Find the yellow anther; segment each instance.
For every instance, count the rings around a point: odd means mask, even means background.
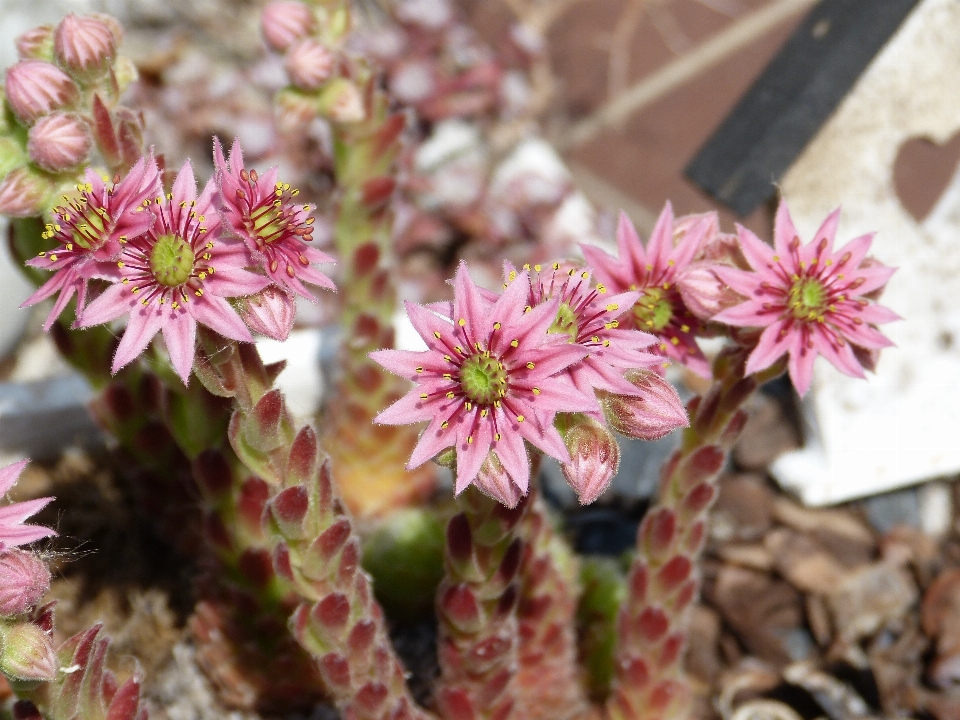
[[[528,362],[526,365],[527,369],[529,369],[531,370],[535,368],[535,364],[532,362]]]
[[[459,318],[458,323],[458,324],[460,327],[464,327],[466,324],[466,319],[464,318]]]
[[[519,343],[520,342],[516,339],[515,339],[511,341],[510,345],[515,348],[518,347]]]
[[[670,340],[671,344],[675,346],[679,345],[680,340],[676,337],[672,337]]]
[[[532,393],[535,395],[539,395],[541,392],[539,388],[538,387],[534,387],[533,389],[532,387]]]
[[[523,415],[517,415],[517,417],[516,418],[518,423],[520,423],[524,422],[525,419]]]
[[[611,303],[611,304],[606,305],[606,309],[608,312],[612,312],[618,310],[618,305],[616,304]]]
[[[689,326],[685,324],[681,326],[681,331],[687,334],[690,330],[690,326]]]

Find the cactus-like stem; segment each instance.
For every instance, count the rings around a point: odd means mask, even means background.
[[[396,508],[416,505],[434,490],[435,470],[428,464],[410,472],[404,468],[419,435],[415,426],[372,426],[373,417],[407,392],[407,381],[389,373],[367,357],[371,351],[394,346],[393,318],[397,308],[397,292],[389,273],[393,260],[391,241],[392,214],[389,201],[395,188],[394,165],[405,120],[400,114],[388,114],[386,97],[374,88],[375,78],[368,79],[367,118],[361,122],[334,124],[335,174],[339,192],[333,238],[341,265],[338,292],[342,310],[340,321],[343,334],[339,363],[340,374],[327,407],[337,409],[326,416],[323,428],[323,445],[331,457],[335,475],[347,506],[359,518],[379,515]]]
[[[203,339],[208,349],[221,345],[217,353],[207,352],[198,364],[203,382],[211,391],[232,397],[234,410],[229,427],[230,445],[243,465],[255,474],[264,487],[256,502],[238,504],[250,517],[234,519],[269,548],[267,555],[257,553],[256,562],[264,565],[264,576],[292,591],[291,612],[290,626],[293,636],[314,660],[325,685],[345,717],[360,720],[399,719],[426,720],[429,716],[416,706],[406,686],[404,668],[390,645],[381,609],[373,597],[370,578],[359,568],[361,554],[360,541],[334,489],[329,465],[320,466],[320,450],[315,431],[308,426],[296,431],[282,394],[272,387],[273,374],[261,361],[254,347],[235,343],[215,343],[208,333]]]
[[[587,709],[583,678],[577,662],[576,614],[579,591],[579,564],[571,547],[555,530],[541,498],[531,490],[530,507],[522,523],[525,544],[520,581],[520,596],[517,613],[519,624],[519,668],[514,682],[518,690],[518,717],[534,720],[562,720],[582,717]]]
[[[760,376],[745,376],[745,362],[751,348],[740,344],[723,350],[714,363],[715,383],[705,396],[693,399],[688,408],[692,421],[683,434],[681,444],[662,469],[658,502],[649,510],[637,532],[637,555],[629,572],[626,601],[619,614],[615,682],[605,707],[610,720],[647,720],[688,717],[690,711],[691,691],[682,667],[689,610],[699,591],[698,563],[705,537],[708,514],[717,494],[716,483],[732,444],[736,441],[747,418],[741,407],[760,383],[783,373],[783,363],[777,363]]]
[[[437,705],[447,720],[501,720],[521,716],[515,684],[519,658],[517,604],[519,597],[519,571],[523,556],[524,543],[521,537],[521,525],[530,505],[528,497],[522,498],[514,509],[510,509],[483,494],[475,486],[468,486],[456,499],[461,512],[448,523],[444,578],[438,590],[437,606],[440,629],[439,656],[441,671],[436,694]]]

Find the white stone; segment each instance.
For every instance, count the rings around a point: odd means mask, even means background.
[[[906,319],[883,327],[898,347],[884,350],[876,374],[866,382],[845,377],[819,359],[807,407],[817,434],[804,450],[783,456],[771,467],[775,476],[811,504],[834,503],[960,472],[960,175],[928,218],[920,224],[900,204],[893,185],[893,168],[898,149],[906,140],[920,136],[944,143],[960,129],[960,3],[955,0],[924,0],[912,13],[782,180],[782,189],[802,237],[809,240],[821,221],[837,205],[844,207],[837,245],[869,231],[878,231],[871,253],[886,264],[899,267],[881,301]],[[948,332],[954,342],[944,342]]]

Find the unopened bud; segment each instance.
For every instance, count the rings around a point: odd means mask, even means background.
[[[49,589],[50,581],[50,573],[45,563],[31,553],[15,549],[10,549],[0,555],[0,615],[9,617],[24,614],[38,603]]]
[[[640,391],[638,396],[617,395],[609,393],[600,393],[605,417],[610,426],[620,434],[642,440],[655,440],[663,437],[678,427],[687,427],[689,422],[683,403],[673,386],[653,371],[640,369],[626,372],[624,377]]]
[[[264,8],[261,15],[261,25],[264,38],[269,46],[279,52],[284,52],[295,42],[312,34],[316,26],[316,19],[311,9],[304,3],[292,1],[278,1],[269,3]]]
[[[563,437],[571,459],[570,463],[561,463],[561,469],[566,480],[577,494],[581,505],[591,504],[606,490],[620,466],[620,448],[612,433],[600,423],[586,416],[577,416]]]
[[[685,305],[695,316],[703,320],[708,320],[718,313],[742,302],[743,298],[727,284],[721,281],[714,271],[716,264],[711,262],[695,262],[683,270],[677,279],[677,285]]]
[[[278,341],[283,341],[287,339],[294,323],[296,308],[294,298],[273,285],[254,295],[244,297],[240,299],[238,309],[243,320],[252,331]]]
[[[298,42],[289,49],[285,58],[285,67],[293,84],[301,89],[309,91],[318,89],[332,76],[334,67],[334,55],[324,44],[312,39],[306,39]]]
[[[67,108],[75,104],[79,98],[79,89],[72,79],[57,67],[49,63],[38,60],[22,60],[8,69],[5,82],[5,91],[7,100],[18,119],[26,125],[31,125],[39,118],[55,110]]]
[[[473,484],[485,494],[511,509],[516,507],[521,499],[525,494],[506,470],[495,452],[490,452],[484,461]]]
[[[30,621],[11,623],[0,623],[0,671],[9,678],[27,681],[52,681],[56,674],[57,664],[51,636]]]
[[[43,25],[24,32],[15,40],[19,59],[35,59],[49,62],[53,60],[53,25]]]
[[[28,217],[42,214],[53,193],[55,186],[53,179],[40,171],[27,167],[21,167],[10,172],[0,184],[0,214],[16,217]]]
[[[74,76],[90,79],[103,75],[109,68],[116,54],[118,40],[115,33],[119,32],[119,27],[115,22],[113,27],[100,18],[92,16],[81,16],[71,13],[64,17],[54,31],[54,56],[58,63]]]
[[[92,139],[87,123],[76,113],[55,112],[41,118],[29,130],[28,151],[31,158],[37,165],[51,172],[57,173],[75,168],[87,161],[92,145]]]
[[[320,102],[321,111],[331,120],[342,123],[357,122],[363,120],[365,116],[365,111],[362,98],[359,90],[355,84],[346,78],[335,78],[326,85],[321,95]]]

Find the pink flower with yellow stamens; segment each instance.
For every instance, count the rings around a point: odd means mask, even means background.
[[[485,300],[469,276],[464,263],[455,274],[452,316],[441,315],[413,303],[406,304],[409,318],[430,349],[420,352],[381,349],[370,356],[388,370],[417,383],[414,389],[375,418],[377,423],[394,424],[429,421],[407,465],[413,469],[450,447],[457,455],[456,490],[457,494],[474,481],[488,453],[494,452],[513,483],[525,494],[529,484],[529,464],[523,440],[565,463],[571,458],[553,422],[556,413],[589,411],[597,407],[595,398],[576,389],[563,376],[565,370],[588,354],[584,347],[566,342],[566,337],[547,332],[556,319],[559,304],[555,299],[531,308],[528,304],[529,276],[522,272],[493,303]]]
[[[88,305],[79,318],[78,325],[84,327],[107,323],[129,314],[129,319],[111,368],[114,373],[139,355],[158,332],[162,332],[174,369],[186,385],[193,365],[197,322],[201,323],[228,338],[251,342],[252,336],[240,317],[225,298],[254,294],[270,284],[267,278],[244,269],[250,262],[249,252],[241,242],[221,236],[221,223],[213,203],[217,185],[211,178],[198,198],[195,176],[188,160],[177,175],[170,195],[144,201],[142,213],[152,220],[149,229],[138,237],[127,239],[117,263],[119,279]]]
[[[548,332],[566,336],[568,342],[575,344],[587,351],[587,356],[567,369],[568,376],[576,387],[586,394],[599,390],[628,395],[638,394],[635,386],[623,378],[623,372],[628,369],[651,368],[662,364],[662,358],[649,352],[658,339],[652,335],[629,327],[620,328],[620,318],[631,310],[643,294],[635,290],[610,296],[604,284],[592,285],[590,268],[562,268],[560,263],[553,263],[548,269],[539,265],[523,267],[530,277],[529,305],[534,306],[554,300],[559,303],[556,317]],[[516,270],[507,265],[507,278],[510,282],[518,276]]]
[[[52,501],[52,496],[23,502],[13,503],[0,507],[0,551],[10,548],[25,545],[36,540],[56,535],[54,530],[41,526],[24,524],[25,520],[36,513]],[[23,460],[0,469],[0,497],[4,496],[15,484],[29,460]]]
[[[701,376],[710,377],[709,365],[695,340],[701,323],[685,304],[677,282],[681,274],[692,261],[712,227],[712,216],[706,214],[684,230],[679,240],[674,244],[674,218],[669,201],[658,219],[645,249],[632,223],[625,214],[621,213],[617,232],[618,260],[595,246],[581,246],[587,261],[600,281],[614,292],[638,291],[640,295],[629,314],[622,317],[622,325],[651,333],[660,341],[651,350],[682,363]]]
[[[60,293],[44,325],[47,331],[76,293],[78,316],[86,303],[87,282],[93,278],[118,278],[114,261],[118,258],[125,242],[146,232],[154,220],[148,213],[143,213],[141,204],[146,198],[155,196],[160,190],[159,171],[153,159],[143,157],[121,181],[117,176],[110,183],[91,170],[87,170],[85,183],[77,186],[79,197],[64,198],[64,204],[55,208],[52,222],[47,224],[42,238],[58,242],[56,248],[28,261],[27,265],[52,271],[56,274],[24,302],[21,307],[30,306]]]
[[[828,216],[809,244],[801,243],[785,202],[781,202],[776,218],[773,249],[744,227],[738,227],[740,247],[753,272],[727,267],[716,268],[717,277],[748,299],[714,316],[715,321],[737,326],[765,328],[746,365],[746,373],[756,373],[769,367],[785,354],[789,354],[789,375],[798,392],[803,396],[811,385],[813,364],[817,355],[823,355],[842,372],[853,377],[863,377],[864,364],[859,358],[892,344],[875,326],[898,319],[896,314],[865,297],[880,290],[896,270],[865,257],[873,238],[872,234],[856,238],[837,251],[832,249],[841,211],[837,210]]]
[[[334,290],[334,283],[312,265],[335,262],[332,257],[306,244],[312,240],[314,218],[310,216],[311,206],[294,204],[298,191],[279,181],[277,168],[272,168],[261,176],[255,171],[244,168],[242,152],[238,139],[234,141],[228,161],[224,156],[218,139],[215,145],[215,161],[221,194],[222,216],[228,230],[243,241],[271,279],[285,291],[316,301],[314,295],[305,287],[304,283]]]

